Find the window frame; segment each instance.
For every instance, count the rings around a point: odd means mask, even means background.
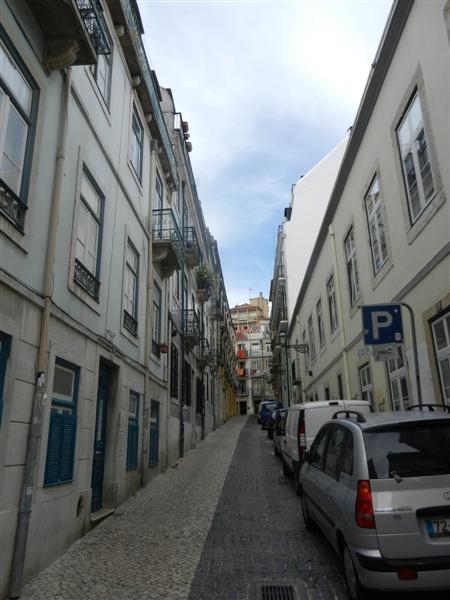
[[[99,92],[105,104],[108,108],[110,107],[111,99],[112,74],[113,64],[113,51],[114,47],[108,30],[105,27],[104,32],[109,41],[110,53],[106,54],[99,54],[97,57],[97,63],[91,66],[90,70]],[[101,64],[105,64],[107,74],[106,78],[101,78],[105,85],[99,85],[99,75],[100,71],[99,66]]]
[[[179,353],[178,348],[174,342],[171,343],[170,366],[170,395],[172,398],[179,399]]]
[[[104,217],[105,196],[86,165],[83,166],[80,185],[79,200],[79,207],[76,226],[74,257],[74,282],[81,287],[97,302],[99,302],[100,286],[100,273],[102,249],[102,244]],[[92,219],[90,223],[95,223],[97,230],[97,237],[94,260],[95,272],[92,272],[88,266],[78,256],[79,241],[82,245],[82,241],[79,236],[81,225],[81,210],[84,210],[88,216]],[[95,212],[88,199],[83,197],[83,180],[87,183],[97,197],[99,206],[98,215]]]
[[[422,215],[437,195],[437,186],[438,182],[434,168],[429,136],[425,122],[421,96],[417,87],[415,87],[408,101],[405,109],[395,129],[395,133],[401,166],[401,170],[407,201],[408,213],[411,225],[417,223]],[[419,137],[422,133],[425,140],[430,174],[433,189],[428,198],[425,195],[420,163],[419,152],[417,145]],[[408,143],[403,143],[404,149],[402,149],[402,143],[400,137],[402,127],[408,125],[408,118],[411,125],[411,119],[408,117],[412,116],[414,105],[417,100],[420,113],[420,120],[411,133]],[[405,164],[405,159],[411,155],[418,195],[418,202],[419,210],[415,213],[411,192],[407,168]]]
[[[369,403],[373,408],[373,387],[372,376],[370,367],[370,363],[366,363],[358,368],[359,382],[360,387],[361,399],[369,402]]]
[[[386,368],[389,386],[392,410],[395,411],[400,410],[407,410],[410,404],[410,394],[408,382],[408,374],[406,365],[403,359],[403,355],[401,346],[398,347],[399,354],[398,358],[392,359],[386,361]],[[396,397],[398,398],[398,404],[396,407]],[[406,395],[402,392],[406,388]],[[396,396],[396,392],[396,391],[401,392]]]
[[[130,138],[129,161],[133,171],[141,184],[142,182],[143,161],[144,147],[144,128],[136,104],[133,103],[132,118],[131,117]]]
[[[312,363],[315,360],[316,356],[316,351],[314,333],[314,327],[313,316],[312,314],[308,317],[307,326],[308,330],[309,348],[309,357]]]
[[[375,174],[364,197],[364,205],[370,245],[373,273],[377,275],[389,259],[389,251],[387,241],[384,205],[381,198],[381,189],[378,174]],[[376,192],[373,191],[376,186],[378,188]],[[372,207],[368,207],[371,201]]]
[[[162,292],[159,286],[156,281],[154,281],[153,298],[153,310],[152,333],[152,353],[159,358],[160,356],[161,330],[162,316]]]
[[[77,409],[79,389],[80,367],[56,356],[53,378],[50,408],[50,414],[43,486],[47,487],[65,484],[73,481],[73,476],[75,457],[77,426]],[[73,373],[73,382],[71,400],[55,391],[55,379],[57,367]]]
[[[0,176],[0,193],[2,200],[0,207],[0,215],[13,224],[20,233],[24,233],[26,211],[28,207],[28,198],[36,132],[40,91],[35,80],[0,23],[0,45],[7,56],[30,90],[30,98],[28,112],[24,109],[4,79],[0,79],[0,90],[4,95],[4,99],[0,106],[0,131],[7,132],[7,117],[12,107],[15,112],[27,126],[21,160],[21,164],[17,191],[13,190]],[[3,151],[6,140],[6,133],[0,137],[0,166],[3,159]]]
[[[354,236],[354,229],[352,226],[348,231],[344,241],[344,247],[346,266],[349,290],[350,302],[351,307],[355,306],[357,301],[361,295],[361,290],[359,284],[359,275],[356,254],[356,246]]]
[[[328,279],[326,283],[328,302],[329,313],[330,323],[330,334],[334,333],[338,327],[338,319],[336,299],[336,291],[334,277],[333,273]]]
[[[124,280],[123,285],[123,327],[136,338],[138,331],[138,309],[139,287],[139,275],[140,255],[130,238],[127,235],[127,241],[125,251]],[[135,266],[132,265],[128,259],[130,252],[135,256]],[[132,299],[129,298],[130,285],[131,291]]]
[[[320,349],[324,348],[326,344],[325,337],[325,332],[323,315],[322,302],[320,297],[316,304],[316,315],[318,327],[319,337],[319,345]]]
[[[447,388],[444,373],[442,369],[442,363],[444,360],[448,362],[450,371],[450,323],[447,323],[447,320],[450,321],[450,309],[447,309],[444,313],[440,315],[430,323],[433,341],[433,345],[436,361],[440,388],[442,396],[442,400],[445,404],[450,405],[450,380],[449,383],[449,391],[447,396],[446,390]],[[438,347],[436,335],[436,325],[442,322],[444,324],[443,327],[445,347]]]
[[[130,388],[128,398],[128,416],[127,439],[126,470],[128,471],[133,470],[137,470],[138,466],[139,427],[139,418],[140,394]],[[131,404],[133,399],[134,404],[133,411]]]

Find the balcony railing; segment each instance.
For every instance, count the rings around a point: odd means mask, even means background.
[[[131,315],[125,310],[123,312],[123,325],[132,335],[136,337],[137,335],[138,324],[135,318]]]
[[[17,195],[0,179],[0,210],[22,233],[24,230],[25,214],[27,207]]]
[[[202,254],[200,249],[199,244],[197,233],[195,227],[191,226],[184,228],[184,242],[185,258],[186,264],[188,268],[192,268],[198,266],[202,261]]]
[[[200,343],[200,320],[198,315],[196,311],[192,309],[186,309],[183,313],[183,322],[182,329],[185,343],[188,349],[190,349]]]
[[[94,275],[77,259],[75,259],[74,279],[80,286],[84,288],[86,292],[90,295],[97,301],[99,300],[100,283]]]
[[[166,278],[171,276],[175,270],[181,270],[183,265],[184,259],[183,242],[181,234],[171,209],[160,209],[153,211],[152,220],[152,233],[153,259],[158,265],[162,277]]]

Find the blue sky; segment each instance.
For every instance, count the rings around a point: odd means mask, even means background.
[[[268,298],[273,271],[277,229],[283,220],[284,208],[289,205],[291,186],[342,140],[353,123],[364,88],[392,4],[391,0],[137,0],[145,31],[144,42],[150,63],[163,87],[171,88],[176,108],[189,123],[193,151],[190,156],[207,226],[218,243],[229,303],[231,307],[261,293]]]

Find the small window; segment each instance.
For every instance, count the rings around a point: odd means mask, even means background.
[[[155,281],[154,285],[153,298],[153,312],[152,335],[152,353],[159,357],[160,355],[161,331],[161,307],[162,297],[161,290]]]
[[[360,295],[359,280],[356,256],[356,249],[354,239],[354,234],[353,229],[351,229],[345,240],[345,251],[350,298],[351,307],[355,304]]]
[[[100,282],[101,237],[103,221],[103,215],[104,197],[88,170],[85,168],[82,175],[79,212],[78,217],[75,256],[75,263],[74,280],[97,301],[99,300]]]
[[[45,486],[61,484],[72,481],[73,475],[77,422],[77,407],[79,368],[58,358],[55,364],[52,392],[50,419],[44,482]]]
[[[446,404],[450,406],[450,311],[447,311],[444,315],[435,320],[432,324],[433,338],[436,357],[439,369],[439,376],[443,399]]]
[[[404,361],[401,346],[398,349],[399,354],[398,358],[391,359],[386,363],[388,374],[391,395],[392,403],[392,407],[394,411],[407,409],[410,403],[407,380],[407,370]]]
[[[381,201],[379,183],[376,175],[365,197],[366,214],[368,225],[371,250],[373,271],[376,275],[388,259],[388,253],[385,230],[384,217],[384,209]]]
[[[101,95],[104,100],[106,105],[109,106],[110,102],[111,90],[112,64],[112,58],[113,54],[112,50],[113,46],[108,33],[105,28],[105,34],[107,35],[111,52],[110,54],[97,54],[97,63],[91,67],[91,70]]]
[[[170,376],[170,393],[173,398],[178,398],[179,393],[178,388],[179,376],[178,378],[179,370],[179,354],[177,346],[173,342],[171,345]]]
[[[414,223],[432,199],[435,193],[435,187],[430,159],[426,132],[424,127],[422,105],[417,92],[411,101],[403,118],[397,129],[397,135],[408,200],[408,204],[411,222]]]
[[[24,63],[15,53],[12,45],[0,29],[2,36],[0,43],[0,197],[0,212],[14,224],[22,232],[24,228],[25,214],[28,194],[30,173],[37,114],[38,91],[36,85]]]
[[[324,348],[325,344],[325,334],[323,318],[322,305],[321,300],[319,300],[316,305],[316,313],[318,326],[319,336],[319,340],[320,348]]]
[[[315,341],[314,334],[313,319],[311,315],[308,320],[308,326],[309,348],[309,355],[311,360],[314,361],[314,360],[316,356]]]
[[[368,401],[373,406],[373,396],[371,376],[370,366],[367,364],[362,367],[359,370],[361,397],[363,400]]]
[[[139,393],[130,390],[129,395],[128,427],[127,447],[126,470],[133,470],[137,469],[138,461],[139,422]]]
[[[144,134],[143,128],[136,106],[133,106],[132,122],[130,146],[130,163],[139,181],[142,181],[143,148]]]
[[[330,325],[330,330],[332,334],[337,328],[338,322],[337,314],[336,295],[335,289],[334,278],[332,275],[327,282],[327,290],[328,302]]]
[[[125,271],[123,295],[124,295],[123,302],[124,307],[123,312],[123,325],[133,336],[137,336],[138,326],[138,284],[139,262],[139,255],[132,242],[128,239],[126,251]]]

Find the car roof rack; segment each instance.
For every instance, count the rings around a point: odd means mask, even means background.
[[[425,408],[432,412],[439,412],[435,409],[439,409],[445,412],[446,412],[450,413],[450,407],[449,405],[434,403],[423,403],[421,404],[416,404],[409,406],[407,410],[412,411],[410,410],[417,409],[417,408],[421,410]]]
[[[334,419],[340,418],[337,416],[340,415],[344,414],[346,419],[349,419],[353,417],[351,416],[356,416],[356,420],[358,423],[362,423],[366,422],[366,419],[362,413],[358,411],[354,410],[342,410],[335,412],[332,417]]]

